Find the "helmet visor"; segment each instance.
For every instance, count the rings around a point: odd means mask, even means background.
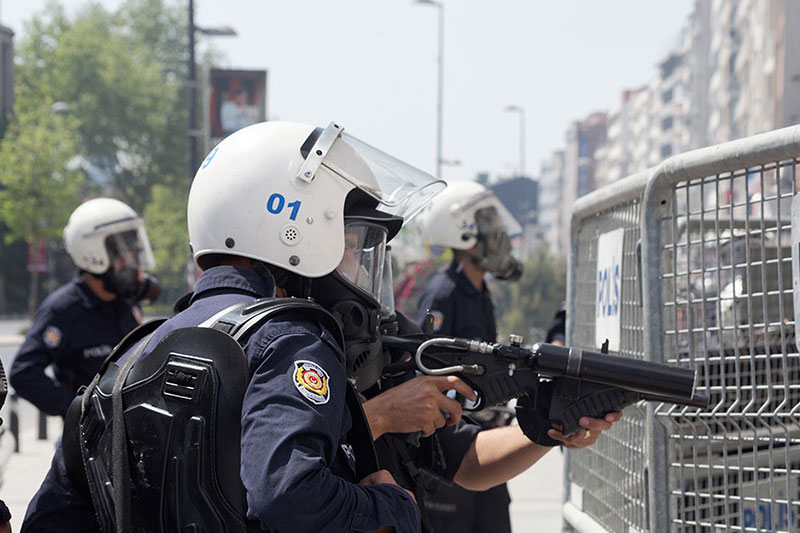
[[[381,319],[386,319],[395,316],[394,287],[392,264],[392,255],[391,246],[387,246],[384,255],[384,263],[382,275],[382,281],[380,289],[380,315]]]
[[[415,215],[438,193],[445,189],[446,182],[397,159],[342,131],[321,164],[380,202],[377,209],[403,218],[405,224]]]
[[[452,212],[466,211],[471,209],[475,209],[475,222],[478,233],[483,234],[493,233],[499,231],[505,231],[510,237],[522,233],[522,228],[514,217],[496,197],[492,192],[488,190],[465,201],[452,205],[450,208]]]
[[[139,223],[136,228],[109,234],[104,240],[105,247],[112,265],[126,266],[144,270],[152,269],[154,265],[151,248],[144,227]]]
[[[350,283],[368,294],[377,302],[381,301],[381,292],[387,235],[387,229],[376,224],[360,221],[346,221],[345,226],[345,243],[343,256],[337,268],[338,273]]]

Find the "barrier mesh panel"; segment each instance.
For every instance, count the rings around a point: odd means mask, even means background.
[[[582,511],[610,531],[645,530],[647,522],[647,496],[645,464],[646,447],[645,438],[645,408],[641,405],[632,405],[625,410],[623,418],[592,447],[568,453],[568,483],[572,484],[573,490],[582,490]],[[572,345],[597,351],[600,347],[595,345],[595,302],[597,279],[597,242],[600,235],[624,227],[621,297],[621,315],[620,355],[638,359],[644,358],[643,347],[644,342],[640,266],[640,234],[639,223],[640,201],[621,205],[583,220],[578,232],[577,257],[572,268],[576,268],[574,297],[575,305]]]
[[[660,220],[661,244],[661,296],[665,362],[698,368],[698,393],[710,395],[711,407],[698,415],[696,409],[661,405],[657,411],[659,420],[667,426],[671,530],[680,532],[713,531],[800,531],[800,428],[797,411],[800,405],[800,358],[795,344],[791,262],[791,200],[798,188],[796,162],[785,160],[674,184],[669,214]]]

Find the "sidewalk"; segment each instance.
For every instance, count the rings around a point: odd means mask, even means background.
[[[561,504],[563,469],[562,453],[558,450],[553,450],[531,468],[508,483],[512,501],[511,508],[511,519],[513,531],[517,533],[558,533],[561,529]],[[22,436],[21,453],[12,455],[11,459],[4,470],[5,482],[0,489],[0,499],[5,501],[12,513],[12,531],[19,531],[27,504],[40,485],[49,468],[56,440],[61,435],[61,421],[51,416],[48,420],[48,440],[44,441],[37,440],[34,428],[27,428]]]
[[[48,417],[48,440],[38,440],[36,428],[30,426],[36,422],[21,420],[20,445],[21,452],[12,454],[10,459],[4,467],[4,481],[0,491],[0,498],[7,504],[12,515],[12,531],[20,531],[21,526],[28,503],[39,487],[49,469],[54,450],[54,446],[62,431],[62,424],[60,418]],[[0,444],[7,447],[12,441],[10,434],[6,434],[2,437],[9,440]]]
[[[560,533],[562,524],[561,511],[563,484],[563,455],[560,449],[553,449],[542,458],[539,462],[522,474],[511,480],[508,484],[512,503],[510,508],[512,529],[514,533]]]

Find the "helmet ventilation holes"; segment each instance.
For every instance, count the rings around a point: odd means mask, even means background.
[[[295,245],[299,243],[301,239],[301,235],[300,231],[297,226],[291,225],[287,225],[282,228],[280,235],[281,240],[285,245],[290,246]]]

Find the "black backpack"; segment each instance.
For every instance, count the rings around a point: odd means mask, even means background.
[[[319,322],[334,335],[344,351],[344,342],[340,326],[329,312],[312,301],[292,298],[264,298],[253,303],[236,305],[224,310],[197,327],[179,328],[168,333],[139,363],[135,364],[163,319],[145,323],[126,336],[107,358],[100,372],[71,405],[66,416],[62,443],[67,472],[74,486],[86,497],[92,499],[101,531],[194,532],[241,532],[260,529],[246,520],[245,490],[240,479],[240,416],[242,400],[249,381],[247,359],[240,345],[266,321],[284,312],[298,311]],[[358,479],[378,469],[371,436],[354,388],[348,385],[346,399],[354,421],[347,440],[354,445]],[[119,357],[136,347],[119,365]]]

